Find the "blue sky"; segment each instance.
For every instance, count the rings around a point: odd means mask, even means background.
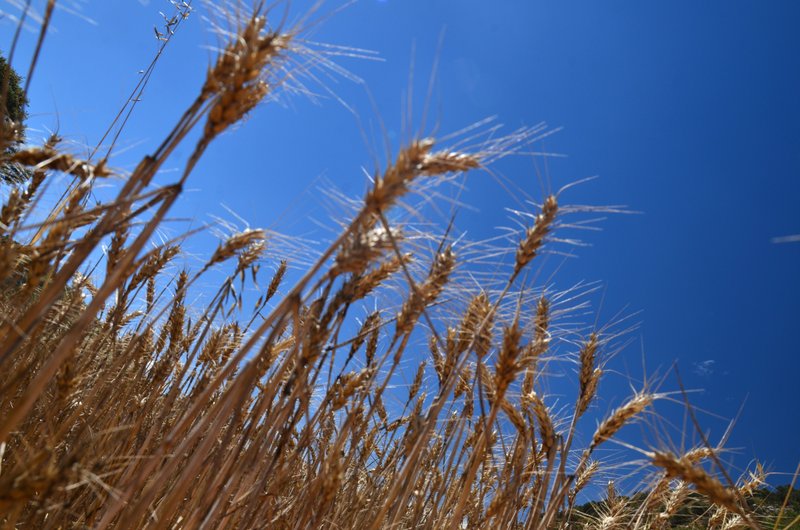
[[[426,129],[450,133],[491,115],[510,129],[543,121],[560,131],[535,147],[567,156],[546,160],[518,156],[503,162],[498,171],[539,198],[542,170],[554,189],[589,176],[600,177],[568,191],[566,202],[626,205],[638,215],[612,215],[600,224],[604,230],[582,235],[591,246],[574,249],[579,259],[565,260],[557,282],[562,288],[582,280],[603,282],[603,299],[592,299],[604,322],[622,311],[640,323],[631,345],[611,362],[619,373],[600,391],[608,397],[600,412],[629,390],[627,374],[637,380],[645,370],[664,374],[677,361],[687,387],[704,391],[691,395],[694,403],[726,420],[705,416],[714,440],[730,419],[737,418],[728,446],[737,450],[739,466],[758,456],[774,471],[791,473],[800,459],[796,385],[799,381],[800,243],[775,244],[771,238],[800,233],[800,34],[796,29],[800,4],[789,1],[759,2],[576,2],[440,0],[362,0],[316,27],[313,40],[378,51],[381,62],[340,57],[336,62],[363,79],[367,87],[337,77],[324,84],[361,115],[360,121],[330,96],[317,103],[298,96],[259,109],[234,133],[219,138],[197,169],[174,216],[194,220],[175,224],[175,233],[211,220],[212,214],[234,220],[228,209],[252,224],[311,239],[329,237],[308,219],[324,219],[330,214],[317,188],[328,181],[346,193],[359,196],[366,186],[361,167],[371,170],[381,141],[380,116],[393,143],[404,137],[401,114],[414,58],[415,124],[419,126],[426,88],[435,60],[439,65]],[[96,23],[59,10],[32,83],[31,129],[56,128],[77,146],[96,143],[157,49],[153,29],[171,6],[164,0],[144,2],[81,2],[79,11]],[[192,16],[169,46],[127,130],[115,165],[130,168],[141,155],[154,149],[199,89],[215,40],[200,16]],[[494,227],[512,225],[504,208],[515,204],[489,175],[476,175],[468,181],[467,201],[477,210],[460,213],[461,227],[475,237],[490,236]],[[26,58],[34,35],[28,34],[18,53]],[[12,24],[0,24],[3,42],[10,42]],[[188,153],[176,153],[175,168]],[[672,377],[663,389],[678,388]]]

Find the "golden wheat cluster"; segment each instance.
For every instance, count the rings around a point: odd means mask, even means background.
[[[539,126],[484,140],[441,145],[431,138],[411,138],[373,179],[339,234],[290,284],[294,264],[271,251],[268,233],[251,229],[229,236],[197,272],[174,268],[181,251],[178,240],[157,243],[153,237],[207,147],[255,106],[330,61],[302,39],[303,27],[273,26],[268,7],[257,1],[254,7],[217,8],[228,21],[220,51],[195,99],[155,152],[146,155],[130,174],[121,175],[97,152],[83,160],[63,150],[60,137],[12,150],[20,124],[3,126],[3,163],[27,167],[31,178],[8,191],[0,216],[0,282],[0,524],[4,528],[288,528],[452,528],[671,528],[681,509],[695,507],[687,527],[730,529],[772,524],[747,501],[764,480],[761,470],[735,483],[718,474],[717,448],[702,445],[678,454],[664,449],[640,451],[645,480],[636,495],[621,496],[614,487],[614,466],[605,466],[600,452],[625,426],[651,413],[661,395],[646,385],[598,423],[587,425],[585,414],[594,407],[612,335],[601,329],[559,327],[574,297],[523,280],[573,209],[550,193],[528,217],[529,225],[511,238],[505,276],[482,283],[464,272],[470,247],[448,234],[407,226],[396,210],[418,190],[449,183],[466,172],[477,171],[543,132]],[[202,132],[177,182],[155,186],[153,178],[195,127]],[[574,367],[576,387],[567,401],[548,395],[548,367],[559,359]],[[188,296],[213,269],[228,273],[205,307],[190,306]],[[273,271],[248,316],[243,288],[269,269]],[[62,198],[37,217],[42,188],[67,182]],[[94,185],[119,181],[115,197],[91,207],[87,200]],[[164,46],[190,13],[191,3],[181,3]],[[583,498],[598,500],[593,511],[578,509]],[[103,248],[103,266],[89,269]]]

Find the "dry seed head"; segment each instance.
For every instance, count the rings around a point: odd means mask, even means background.
[[[659,506],[665,503],[668,497],[670,481],[670,479],[664,474],[656,481],[654,485],[650,487],[645,500],[645,511],[649,513],[654,513],[654,510]]]
[[[367,296],[386,280],[400,269],[404,263],[410,263],[412,255],[408,253],[401,256],[395,255],[382,263],[376,268],[370,271],[358,279],[354,289],[354,300],[360,300]]]
[[[541,460],[537,451],[533,450],[529,451],[525,462],[522,474],[522,479],[525,483],[529,482],[531,478],[539,476]],[[526,495],[527,495],[532,492],[527,492]],[[532,429],[530,433],[533,433]]]
[[[152,313],[154,307],[155,297],[155,276],[152,276],[147,279],[146,294],[146,311],[148,314]]]
[[[579,402],[588,402],[591,398],[588,394],[590,383],[593,377],[595,366],[595,358],[598,344],[597,335],[593,332],[587,341],[582,345],[579,356],[580,362],[579,380],[580,386],[580,393]]]
[[[503,336],[503,343],[498,356],[497,364],[495,369],[496,385],[499,394],[502,396],[515,377],[519,369],[519,364],[518,359],[520,351],[519,343],[522,333],[517,320],[510,326],[505,328]]]
[[[486,518],[490,519],[494,517],[499,514],[504,507],[507,501],[507,495],[504,490],[500,490],[491,500],[485,514]]]
[[[91,177],[109,177],[112,173],[103,162],[93,166],[85,161],[80,160],[67,153],[61,153],[50,147],[45,146],[19,150],[9,157],[10,161],[39,170],[51,169],[71,174],[82,179],[87,179]]]
[[[708,527],[709,529],[721,527],[724,523],[726,518],[729,514],[727,510],[721,507],[717,507],[714,512],[708,520]]]
[[[607,484],[606,491],[606,502],[608,506],[613,508],[618,501],[618,497],[614,481],[610,479]]]
[[[400,151],[393,165],[389,166],[382,175],[377,175],[374,180],[374,185],[365,198],[366,212],[376,212],[383,211],[390,207],[403,195],[408,191],[408,186],[417,176],[434,176],[454,172],[464,171],[480,167],[480,158],[476,155],[445,151],[431,153],[434,143],[434,139],[427,138],[413,141],[410,145]],[[365,221],[374,222],[376,219],[365,219]]]
[[[481,383],[484,385],[484,389],[488,400],[491,405],[495,402],[497,394],[497,389],[495,383],[495,378],[490,374],[489,370],[484,363],[478,362],[476,370]]]
[[[85,179],[70,192],[61,218],[49,224],[48,234],[38,247],[38,255],[32,259],[39,262],[39,266],[46,270],[45,263],[54,251],[63,249],[68,241],[72,230],[84,224],[85,218],[79,215],[83,209],[83,200],[91,190],[89,179]],[[33,269],[37,264],[32,264]]]
[[[158,275],[161,271],[180,251],[180,247],[176,246],[167,246],[156,249],[139,269],[132,277],[129,283],[129,289],[134,289],[143,282]]]
[[[388,418],[388,414],[382,399],[379,395],[375,400],[375,408],[377,416],[379,417],[382,425],[386,424]]]
[[[266,297],[266,301],[270,300],[276,293],[285,274],[287,269],[287,260],[282,260],[279,265],[277,270],[274,275],[267,289]]]
[[[137,311],[139,310],[129,313],[125,314],[121,319],[119,325],[123,327],[127,326],[131,322],[136,319],[144,315],[144,311]]]
[[[419,391],[423,380],[426,363],[425,361],[420,363],[411,386],[409,390],[409,395],[408,400],[411,401],[415,397]]]
[[[348,357],[352,357],[359,350],[373,330],[380,327],[380,312],[376,311],[367,316],[353,340],[351,346],[350,352]]]
[[[186,308],[184,304],[189,276],[187,270],[182,270],[179,275],[175,290],[175,296],[167,322],[166,328],[168,331],[171,348],[183,343],[183,335],[186,311]]]
[[[478,156],[463,153],[444,151],[427,154],[423,157],[420,170],[423,175],[430,176],[458,172],[462,172],[480,168],[481,164]]]
[[[528,367],[525,371],[525,375],[524,375],[521,389],[523,394],[527,394],[533,391],[534,385],[535,370],[532,366],[528,366]]]
[[[388,167],[382,176],[376,176],[373,188],[369,192],[365,200],[367,211],[372,212],[382,211],[393,205],[396,200],[407,191],[407,184],[419,174],[419,167],[423,158],[435,144],[432,139],[415,140],[410,145],[399,152],[394,164]],[[369,219],[373,224],[376,219]]]
[[[416,400],[414,407],[407,417],[407,427],[404,433],[403,440],[403,454],[409,454],[416,441],[422,433],[424,425],[424,417],[422,414],[422,409],[426,395],[424,391]]]
[[[453,434],[457,426],[459,425],[458,414],[456,411],[452,411],[450,417],[446,419],[445,424],[445,428],[443,434],[443,439],[448,440],[452,439]]]
[[[626,403],[614,411],[612,415],[602,422],[598,427],[593,437],[590,447],[591,450],[601,443],[612,437],[630,420],[647,408],[653,402],[653,395],[648,393],[638,393]]]
[[[266,249],[266,243],[263,241],[254,241],[246,246],[239,255],[236,272],[241,272],[246,270],[262,257]],[[257,267],[252,270],[257,271]]]
[[[760,463],[756,463],[756,472],[749,472],[748,480],[744,482],[744,484],[738,488],[739,494],[743,496],[750,496],[754,494],[755,490],[765,484],[766,474],[763,467]]]
[[[96,296],[97,292],[97,288],[92,282],[90,278],[78,272],[73,277],[72,284],[74,288],[79,289],[84,289],[92,296]]]
[[[539,350],[543,351],[547,349],[550,341],[549,329],[550,317],[550,301],[543,294],[538,301],[536,315],[534,321],[534,342]]]
[[[445,361],[445,357],[440,351],[437,338],[435,335],[430,335],[428,342],[429,350],[433,360],[433,364],[440,384],[440,386],[447,376],[447,367]],[[449,337],[454,334],[454,330],[452,328],[448,328],[447,332]]]
[[[9,194],[9,196],[0,213],[0,233],[6,232],[19,218],[23,211],[24,205],[23,197],[16,188],[12,188]]]
[[[322,352],[323,343],[327,335],[328,331],[327,327],[321,325],[321,313],[326,301],[323,297],[319,297],[301,311],[301,329],[303,330],[302,345],[302,356],[301,361],[303,367],[315,360]]]
[[[404,335],[412,331],[422,311],[440,295],[455,266],[455,255],[449,246],[437,255],[435,259],[429,275],[425,281],[410,293],[403,305],[396,321],[396,335]]]
[[[683,481],[679,481],[672,490],[666,500],[664,508],[651,523],[653,529],[658,529],[666,527],[669,523],[670,518],[674,515],[683,504],[689,493],[688,484]]]
[[[589,484],[599,468],[599,461],[591,461],[588,465],[584,466],[576,477],[575,484],[569,494],[570,504],[574,503],[577,494],[585,488]]]
[[[619,518],[616,514],[607,514],[600,517],[599,524],[597,525],[598,530],[615,530],[622,527],[620,523]]]
[[[106,255],[106,259],[107,277],[116,268],[122,256],[123,250],[129,231],[129,223],[124,223],[116,229],[112,237],[110,245]],[[126,208],[126,212],[121,215],[126,218],[130,208]]]
[[[542,453],[551,459],[555,448],[556,435],[552,419],[546,406],[541,398],[534,392],[531,393],[526,395],[527,402],[531,404],[533,411],[539,425],[540,429],[542,448]]]
[[[395,431],[404,424],[407,422],[406,418],[400,418],[398,419],[393,421],[385,425],[385,430],[390,433]]]
[[[357,230],[349,234],[335,260],[335,264],[331,270],[332,277],[343,273],[361,274],[386,251],[392,248],[392,237],[396,240],[401,239],[401,234],[396,231],[391,234],[382,226],[376,226],[364,232]]]
[[[552,228],[552,224],[555,219],[558,209],[557,198],[553,195],[549,195],[543,204],[541,213],[535,217],[534,225],[527,230],[525,239],[521,241],[516,253],[516,257],[515,266],[512,278],[515,278],[526,265],[535,258],[545,238]]]
[[[654,452],[652,458],[652,463],[656,466],[662,468],[669,478],[678,478],[688,484],[694,485],[698,492],[704,495],[713,503],[718,506],[723,507],[735,513],[742,514],[742,510],[737,501],[735,493],[730,489],[725,487],[714,477],[710,475],[702,468],[694,465],[684,458],[679,458],[668,452]]]
[[[525,421],[521,413],[514,405],[504,398],[499,402],[502,409],[506,414],[512,424],[521,436],[526,437],[528,434]]]
[[[596,334],[592,333],[587,341],[582,345],[579,356],[580,367],[579,374],[580,393],[576,405],[576,417],[582,416],[595,396],[599,380],[602,373],[600,369],[595,367],[596,361],[596,354],[598,346],[598,339]]]
[[[491,348],[494,318],[494,314],[488,297],[483,291],[481,293],[472,298],[462,321],[459,334],[459,339],[457,347],[457,353],[463,353],[471,344],[476,354],[479,358],[486,356]]]
[[[204,133],[204,138],[209,139],[218,135],[240,120],[259,104],[270,91],[269,85],[262,80],[249,85],[240,87],[234,92],[224,94],[210,110]]]
[[[46,175],[45,171],[38,170],[33,172],[30,182],[23,195],[23,199],[27,204],[32,200],[42,183]]]
[[[471,392],[471,386],[473,375],[472,371],[470,366],[465,366],[460,373],[456,382],[456,385],[454,389],[454,397],[457,398],[470,392]]]
[[[365,356],[366,364],[369,368],[373,365],[380,335],[380,320],[378,312],[376,312],[376,320],[370,331],[365,351]]]
[[[368,368],[357,373],[349,373],[342,376],[332,390],[333,394],[331,405],[333,410],[339,410],[346,404],[348,399],[359,390],[371,373]]]
[[[537,311],[534,320],[534,333],[533,340],[524,346],[522,354],[522,362],[526,368],[522,386],[523,393],[529,393],[533,391],[534,378],[536,373],[536,362],[548,349],[550,342],[549,324],[550,314],[550,301],[542,294],[537,304]]]
[[[288,33],[280,34],[266,30],[267,18],[260,13],[256,13],[247,20],[245,26],[241,27],[218,57],[216,64],[209,71],[200,98],[205,101],[213,98],[204,133],[204,139],[209,140],[240,120],[262,100],[272,90],[269,81],[264,79],[266,69],[271,66],[275,70],[279,70],[284,56],[290,47],[292,35]]]
[[[694,464],[712,457],[714,454],[714,450],[709,447],[705,446],[699,446],[699,447],[692,449],[684,454],[683,457],[689,462]]]
[[[212,256],[202,270],[205,270],[232,257],[238,252],[264,240],[265,236],[264,231],[259,229],[249,229],[235,234],[230,237],[216,249]]]
[[[62,402],[68,402],[69,399],[76,387],[76,366],[75,357],[73,354],[63,365],[57,376],[57,391],[59,398]]]
[[[321,482],[320,502],[319,506],[326,507],[333,501],[340,488],[344,475],[344,467],[345,459],[343,455],[335,454],[329,454],[326,458],[320,478]]]
[[[462,409],[462,417],[469,418],[473,416],[474,410],[474,394],[469,387],[464,395],[464,405]]]
[[[209,337],[205,343],[198,357],[198,362],[205,363],[216,362],[221,352],[220,347],[225,339],[227,332],[226,328],[220,328],[218,329],[213,329]]]
[[[282,353],[287,351],[295,345],[295,336],[290,336],[271,344],[265,349],[264,354],[260,361],[262,370],[264,371],[270,367],[275,359]]]
[[[603,372],[600,368],[596,368],[591,375],[585,389],[585,394],[582,394],[577,403],[576,416],[579,417],[583,415],[588,408],[592,400],[597,393],[597,388]]]
[[[455,266],[455,255],[450,245],[436,256],[431,273],[426,281],[423,285],[425,292],[423,296],[426,298],[426,303],[430,303],[440,295],[452,272]]]

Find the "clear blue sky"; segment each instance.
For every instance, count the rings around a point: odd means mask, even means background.
[[[792,1],[754,2],[589,2],[438,0],[362,0],[321,24],[313,39],[379,51],[383,62],[340,58],[339,63],[364,79],[370,91],[340,78],[325,83],[359,112],[370,140],[381,141],[371,96],[393,139],[401,135],[401,100],[408,85],[411,57],[416,61],[415,101],[420,105],[443,30],[444,36],[430,117],[445,134],[493,114],[510,128],[544,122],[564,130],[547,139],[544,148],[569,156],[548,161],[547,174],[554,188],[591,175],[601,177],[571,191],[564,199],[575,203],[624,204],[642,215],[610,216],[600,232],[583,235],[592,246],[575,250],[580,258],[566,262],[557,279],[562,288],[580,280],[604,282],[601,322],[623,310],[641,324],[631,345],[611,363],[622,374],[601,390],[613,401],[628,390],[625,372],[641,376],[643,350],[649,371],[667,371],[677,359],[687,387],[705,390],[691,397],[697,406],[729,419],[740,413],[728,446],[738,450],[740,466],[759,456],[775,471],[791,472],[800,458],[800,422],[797,410],[800,379],[800,244],[773,244],[771,238],[800,233],[800,6]],[[298,237],[326,237],[305,216],[323,219],[328,214],[316,190],[322,176],[350,195],[360,195],[366,185],[360,167],[372,168],[374,149],[364,143],[358,122],[342,106],[330,99],[317,104],[298,96],[259,110],[237,132],[220,138],[197,169],[175,214],[207,223],[210,214],[231,218],[222,203],[254,226],[268,226]],[[79,11],[97,23],[58,11],[32,86],[31,127],[53,127],[78,144],[94,144],[157,49],[153,28],[170,8],[166,0],[143,2],[81,2]],[[154,149],[200,87],[214,40],[200,16],[193,16],[169,47],[131,123],[116,164],[130,167],[140,155]],[[511,224],[503,207],[513,205],[490,177],[478,175],[470,183],[469,201],[480,213],[464,213],[461,223],[473,236],[488,235],[492,227]],[[505,162],[501,171],[535,196],[540,188],[532,159],[521,157]],[[12,24],[1,24],[3,43],[10,42]],[[726,423],[711,419],[712,441]],[[33,36],[29,34],[19,54],[26,58]],[[664,388],[677,388],[673,377]],[[175,224],[176,233],[190,225]]]

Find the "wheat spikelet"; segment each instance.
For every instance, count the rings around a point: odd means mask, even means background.
[[[503,336],[503,342],[498,357],[497,364],[495,368],[495,385],[500,396],[504,395],[506,390],[513,380],[520,368],[518,358],[520,351],[519,343],[522,335],[522,332],[516,319],[511,326],[505,328]]]
[[[426,361],[422,361],[419,365],[414,378],[411,385],[409,389],[409,393],[408,402],[409,402],[416,397],[421,387],[424,375],[426,365]]]
[[[261,240],[254,240],[244,247],[239,254],[239,257],[237,261],[236,272],[242,275],[247,269],[252,269],[254,277],[259,267],[255,263],[264,256],[267,246],[265,241]]]
[[[35,170],[40,171],[51,169],[74,175],[79,178],[84,179],[95,177],[107,177],[113,175],[104,162],[94,165],[76,158],[69,154],[60,152],[49,146],[38,148],[30,148],[20,150],[10,155],[9,160],[22,165],[35,168]]]
[[[578,474],[574,484],[568,495],[569,506],[573,506],[577,496],[591,481],[599,469],[600,466],[598,461],[591,461],[588,465],[584,466]]]
[[[550,231],[558,210],[557,198],[553,195],[549,195],[543,204],[541,213],[535,217],[534,225],[527,230],[525,239],[521,241],[517,250],[512,278],[516,278],[523,268],[535,258],[547,235]]]
[[[234,234],[227,239],[223,244],[219,245],[206,264],[201,271],[202,272],[215,265],[223,262],[231,258],[238,252],[255,244],[263,242],[265,235],[263,230],[255,230],[249,229],[242,232]],[[251,255],[244,260],[248,265],[254,261],[260,256],[263,247],[252,247],[251,252],[255,251],[255,255]],[[242,271],[247,265],[243,266],[239,266]]]
[[[408,191],[408,187],[414,179],[420,176],[436,176],[451,172],[464,171],[481,167],[479,155],[444,151],[431,153],[435,142],[431,137],[414,141],[400,151],[393,164],[386,169],[383,174],[375,177],[373,186],[364,200],[365,209],[362,224],[363,228],[367,229],[376,221],[372,215],[386,210]]]
[[[500,400],[500,406],[505,414],[506,414],[514,427],[521,436],[526,437],[527,435],[527,430],[525,421],[519,410],[511,403],[506,399],[504,398]]]
[[[593,437],[590,445],[590,449],[611,438],[628,422],[647,408],[653,401],[653,395],[648,393],[638,393],[626,403],[617,409],[606,419],[599,425]]]
[[[684,458],[680,458],[668,452],[654,452],[652,458],[652,463],[656,466],[663,469],[669,478],[678,478],[684,482],[693,486],[713,503],[734,513],[743,514],[742,510],[733,491],[725,487],[715,478],[699,467]]]
[[[582,345],[580,353],[580,361],[579,379],[580,391],[576,406],[576,416],[579,417],[585,412],[596,392],[597,386],[601,373],[599,369],[595,368],[595,356],[598,345],[597,335],[593,332],[587,341]]]
[[[748,477],[741,486],[738,487],[739,496],[747,497],[752,496],[756,490],[765,484],[766,476],[766,472],[760,463],[756,463],[756,470],[748,472]]]
[[[457,354],[463,353],[472,344],[477,356],[484,357],[488,352],[491,346],[493,321],[494,314],[491,310],[491,305],[485,291],[472,297],[461,322],[458,334],[458,342],[455,348]]]
[[[555,450],[556,436],[554,425],[548,409],[539,395],[533,392],[523,396],[530,405],[539,425],[541,440],[542,452],[547,458],[552,459]]]
[[[131,276],[128,289],[131,290],[159,274],[168,263],[177,256],[180,251],[180,247],[172,245],[173,246],[159,247],[149,255],[138,270]]]
[[[30,205],[34,197],[44,181],[46,174],[45,170],[37,170],[32,172],[30,181],[24,191],[20,194],[16,187],[12,189],[6,202],[3,206],[0,215],[0,235],[9,231],[12,227],[18,223],[23,214]]]
[[[268,286],[264,299],[265,303],[274,297],[283,279],[285,274],[288,267],[288,264],[286,260],[281,260],[279,265]]]
[[[399,231],[390,234],[384,227],[378,226],[364,232],[354,232],[349,234],[335,260],[335,265],[330,272],[332,276],[350,272],[358,276],[366,270],[368,266],[379,259],[384,252],[392,248],[392,239],[398,240],[402,237]]]
[[[332,389],[333,397],[331,401],[333,410],[339,410],[347,403],[348,399],[360,389],[366,380],[372,373],[366,369],[356,373],[351,373],[343,375],[335,387]]]
[[[128,223],[126,223],[116,229],[112,237],[110,245],[106,254],[106,271],[107,275],[116,268],[120,260],[130,227]]]
[[[354,287],[353,300],[359,300],[364,298],[369,295],[395,273],[405,264],[411,263],[412,255],[408,253],[401,256],[393,256],[389,259],[381,263],[378,267],[371,270],[359,278]]]
[[[449,246],[436,256],[430,272],[425,281],[415,289],[404,303],[396,321],[396,332],[397,336],[409,334],[423,310],[440,295],[455,266],[455,255]]]
[[[277,69],[290,48],[293,35],[289,32],[281,33],[267,30],[267,17],[257,8],[253,13],[235,33],[234,37],[220,53],[214,66],[210,68],[200,96],[201,100],[213,99],[204,131],[202,143],[210,140],[240,120],[265,98],[271,90],[271,79],[265,79],[265,70],[268,66]]]

